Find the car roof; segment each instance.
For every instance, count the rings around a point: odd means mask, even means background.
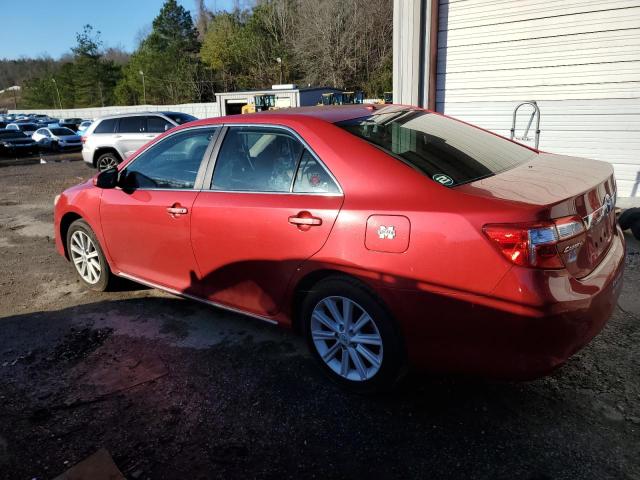
[[[189,126],[225,123],[245,123],[255,121],[258,123],[280,122],[289,120],[294,121],[299,120],[303,117],[318,119],[330,123],[334,123],[355,118],[367,116],[382,108],[387,108],[391,107],[390,105],[359,104],[355,105],[315,106],[282,109],[239,115],[234,115],[204,119],[188,123]],[[394,106],[405,110],[414,109],[416,107],[403,106]]]
[[[137,112],[123,113],[107,115],[96,118],[96,121],[108,119],[122,118],[138,116],[159,115],[166,115],[165,112],[156,111],[150,112],[152,111],[145,111],[143,112]]]

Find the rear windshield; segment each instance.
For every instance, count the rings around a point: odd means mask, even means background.
[[[75,135],[75,132],[67,128],[51,128],[50,130],[52,134],[57,135],[66,136]]]
[[[530,149],[461,122],[434,113],[388,107],[368,116],[340,122],[336,125],[380,148],[434,180],[448,187],[459,185],[491,176],[531,160],[537,154]]]
[[[176,123],[176,124],[181,125],[192,121],[197,120],[197,118],[191,115],[183,113],[175,112],[166,112],[165,115]]]

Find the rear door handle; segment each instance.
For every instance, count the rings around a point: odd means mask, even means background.
[[[301,229],[307,229],[312,226],[318,226],[322,225],[322,218],[314,217],[309,211],[302,211],[297,214],[288,218],[289,223],[296,225]]]

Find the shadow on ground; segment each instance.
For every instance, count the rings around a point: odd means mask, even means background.
[[[0,353],[0,478],[51,478],[104,446],[125,475],[140,478],[452,478],[531,479],[620,478],[637,476],[640,457],[638,359],[630,354],[639,326],[619,310],[597,341],[553,376],[536,382],[518,384],[412,374],[397,392],[386,396],[364,397],[346,394],[322,377],[297,336],[254,320],[175,298],[162,296],[93,303],[54,311],[4,317]]]

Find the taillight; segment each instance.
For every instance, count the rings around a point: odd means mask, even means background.
[[[81,142],[84,144],[86,142],[87,138],[86,136],[81,136]]]
[[[585,233],[585,226],[579,217],[566,217],[549,222],[530,224],[492,224],[483,226],[483,231],[487,236],[498,248],[505,257],[517,265],[547,269],[560,269],[566,267],[561,254],[566,252],[559,252],[558,247],[559,243]],[[578,250],[584,242],[576,242],[572,247],[570,260],[575,260]]]

